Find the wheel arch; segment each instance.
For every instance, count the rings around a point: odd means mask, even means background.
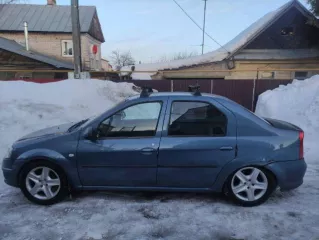
[[[222,189],[223,193],[227,188],[227,184],[229,180],[230,181],[231,176],[233,176],[233,174],[234,174],[240,169],[248,167],[258,167],[258,168],[263,170],[268,173],[272,176],[272,179],[277,187],[278,183],[278,181],[277,177],[274,172],[267,168],[266,165],[245,165],[247,166],[243,166],[234,170],[234,171],[230,173],[226,179],[223,184]]]
[[[82,187],[79,177],[76,164],[75,160],[74,163],[67,159],[62,155],[59,153],[55,152],[51,150],[40,151],[38,150],[32,150],[29,152],[27,152],[23,154],[18,157],[15,163],[18,168],[17,181],[20,182],[21,173],[23,169],[23,168],[32,163],[39,162],[48,162],[55,165],[63,171],[71,188],[73,188],[77,189]]]
[[[63,172],[66,178],[68,183],[69,183],[69,178],[67,173],[63,167],[59,164],[51,159],[44,157],[37,157],[39,158],[34,158],[29,160],[29,161],[23,163],[19,169],[17,176],[17,180],[19,184],[20,183],[22,175],[21,175],[23,171],[27,166],[31,164],[47,162],[53,165]]]
[[[263,160],[251,161],[246,160],[248,159],[234,159],[234,160],[230,162],[222,168],[217,177],[213,185],[213,191],[220,192],[222,192],[230,176],[240,169],[246,167],[259,167],[272,174],[273,177],[276,182],[277,185],[278,183],[278,179],[276,175],[271,169],[267,168],[268,162]]]

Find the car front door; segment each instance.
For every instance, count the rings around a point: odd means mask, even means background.
[[[158,170],[157,182],[159,187],[194,188],[208,188],[212,187],[216,177],[224,165],[235,158],[236,144],[236,120],[233,114],[212,98],[204,97],[186,97],[184,98],[170,97],[163,126],[163,130],[159,153]]]
[[[77,155],[79,176],[82,182],[83,186],[130,186],[142,187],[149,186],[156,186],[157,159],[161,133],[165,112],[167,100],[156,100],[147,102],[138,102],[131,105],[127,106],[102,120],[97,126],[97,140],[88,140],[83,137],[79,142]]]

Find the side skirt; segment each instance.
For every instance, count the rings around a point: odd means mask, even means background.
[[[108,191],[152,191],[157,192],[155,191],[162,192],[212,192],[214,191],[210,188],[181,188],[161,187],[134,187],[106,186],[84,186],[83,185],[82,190],[89,190]]]

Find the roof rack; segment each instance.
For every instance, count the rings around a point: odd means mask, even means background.
[[[140,97],[149,97],[150,93],[154,92],[152,91],[154,90],[150,87],[144,86],[142,86],[142,91],[140,95]]]
[[[194,96],[201,96],[200,87],[200,85],[198,84],[194,85],[189,85],[188,90],[188,91],[193,93]]]

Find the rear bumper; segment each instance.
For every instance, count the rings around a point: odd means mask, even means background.
[[[304,176],[307,168],[307,163],[303,160],[297,160],[293,161],[275,162],[267,165],[266,168],[275,174],[277,181],[278,185],[282,191],[284,191],[294,189],[302,185]]]

